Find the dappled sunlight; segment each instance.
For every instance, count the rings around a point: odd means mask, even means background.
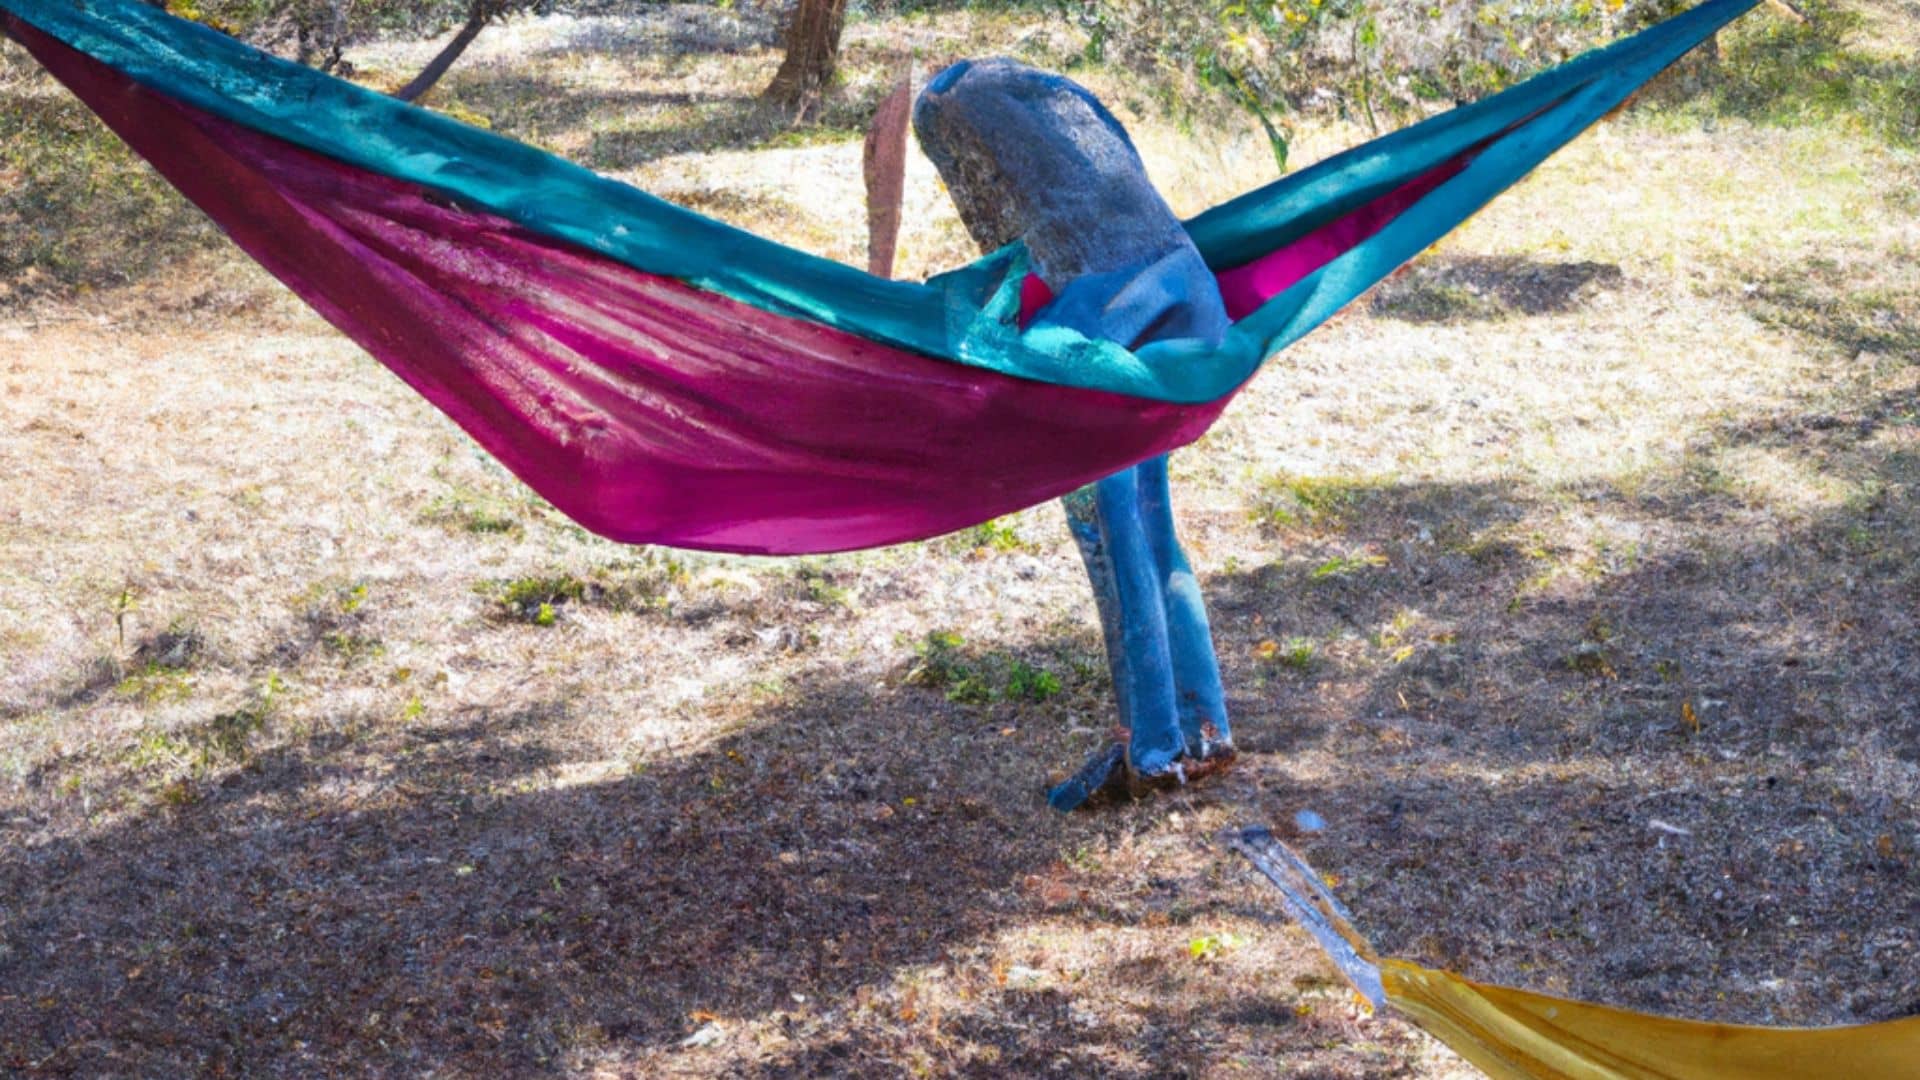
[[[1764,506],[1790,520],[1836,510],[1865,493],[1857,481],[1828,471],[1819,460],[1777,448],[1735,447],[1715,456],[1706,467],[1713,471],[1715,483],[1725,484],[1732,495],[1751,504]]]
[[[560,518],[408,389],[233,255],[206,251],[153,265],[103,252],[101,288],[0,308],[0,737],[0,1060],[82,1072],[510,1072],[521,1075],[1269,1074],[1304,1071],[1473,1075],[1439,1045],[1396,1020],[1369,1017],[1217,837],[1225,827],[1264,822],[1302,849],[1384,949],[1477,978],[1691,1017],[1805,1025],[1891,1018],[1920,1009],[1920,268],[1912,157],[1850,132],[1642,111],[1583,139],[1418,262],[1270,364],[1197,446],[1173,457],[1179,525],[1209,601],[1241,759],[1204,783],[1069,817],[1045,810],[1043,788],[1111,738],[1113,707],[1096,615],[1058,507],[1045,504],[930,542],[826,559],[748,559],[615,546]],[[901,41],[929,56],[989,50],[1062,67],[1081,53],[1077,32],[1028,32],[1019,13],[905,16],[849,28],[846,94],[820,128],[796,129],[752,103],[778,53],[720,9],[672,7],[655,23],[557,16],[492,28],[442,86],[443,104],[736,225],[851,263],[865,262],[858,123],[889,83]],[[1095,67],[1086,81],[1115,101],[1173,206],[1190,214],[1272,178],[1272,155],[1243,116],[1185,133],[1124,73]],[[928,162],[909,161],[900,263],[909,277],[954,267],[975,254]],[[1362,125],[1301,120],[1296,166],[1364,140]],[[356,54],[368,78],[411,71],[432,42]]]
[[[1836,239],[1906,224],[1909,218],[1888,202],[1884,179],[1911,156],[1863,138],[1850,138],[1822,128],[1772,128],[1729,120],[1709,131],[1632,119],[1602,126],[1562,152],[1445,243],[1445,251],[1493,254],[1520,250],[1620,263],[1630,277],[1657,276],[1685,281],[1725,274],[1725,260],[1740,260],[1762,270]]]
[[[1342,318],[1276,358],[1231,410],[1210,444],[1258,471],[1396,473],[1453,481],[1514,477],[1552,486],[1630,472],[1677,451],[1691,430],[1717,416],[1761,407],[1790,395],[1797,381],[1817,371],[1817,361],[1725,301],[1691,296],[1662,297],[1628,284],[1564,315],[1514,316],[1492,331],[1466,323],[1409,323],[1390,318]],[[1250,415],[1296,435],[1241,448],[1241,418]],[[1662,317],[1645,322],[1636,313],[1657,307]]]
[[[1213,606],[1244,758],[1232,773],[1146,803],[1065,819],[1041,811],[1042,784],[1105,737],[1108,704],[1096,630],[1054,507],[1039,507],[980,537],[800,563],[636,554],[561,523],[442,431],[443,423],[350,349],[289,329],[260,338],[143,334],[140,354],[101,353],[77,327],[34,328],[44,395],[66,385],[77,427],[162,416],[167,437],[75,463],[52,432],[13,436],[34,467],[90,473],[46,488],[33,528],[63,538],[70,577],[47,577],[14,546],[7,567],[52,623],[76,628],[55,680],[22,685],[7,750],[22,818],[0,867],[34,940],[62,940],[75,918],[121,928],[92,958],[61,961],[61,986],[120,992],[139,1031],[185,1031],[174,993],[227,1010],[258,1041],[292,1029],[322,1061],[347,1060],[367,1038],[433,1043],[448,1062],[512,1062],[524,1071],[761,1069],[1095,1069],[1149,1076],[1172,1062],[1412,1062],[1433,1076],[1464,1068],[1409,1029],[1362,1017],[1299,932],[1266,918],[1266,901],[1211,839],[1221,827],[1315,811],[1329,826],[1304,843],[1385,946],[1480,977],[1690,1015],[1805,1022],[1897,1015],[1916,942],[1882,910],[1912,892],[1913,839],[1898,810],[1917,798],[1911,675],[1914,456],[1911,387],[1886,371],[1857,420],[1794,426],[1765,397],[1724,418],[1666,417],[1674,436],[1631,487],[1587,503],[1524,475],[1443,481],[1298,471],[1255,521],[1247,475],[1189,473],[1187,524]],[[917,643],[936,628],[958,636],[962,664],[998,651],[1057,674],[1061,692],[1036,703],[911,679]],[[1718,460],[1842,462],[1847,482],[1877,498],[1785,508],[1698,468]],[[93,657],[127,653],[177,624],[196,628],[205,650],[69,698]],[[1524,319],[1445,331],[1518,351],[1534,339]],[[131,567],[139,595],[120,651],[106,592]],[[500,583],[538,579],[555,617],[505,607]],[[1237,436],[1287,444],[1285,413],[1245,409]],[[251,707],[269,676],[284,688],[253,730],[214,720]],[[1309,428],[1364,455],[1370,428],[1322,419]],[[94,364],[133,384],[59,378]],[[1270,379],[1266,409],[1291,409],[1286,382]],[[119,509],[88,521],[93,497]]]

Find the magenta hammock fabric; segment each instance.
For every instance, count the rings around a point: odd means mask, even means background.
[[[1229,317],[1238,320],[1256,311],[1261,305],[1370,238],[1429,193],[1466,168],[1479,148],[1474,148],[1417,178],[1255,261],[1217,274],[1217,279]]]
[[[776,554],[855,549],[938,535],[1044,500],[1198,437],[1226,404],[1178,405],[1031,381],[923,357],[813,323],[786,318],[533,235],[504,219],[460,210],[407,184],[342,165],[172,101],[17,23],[8,27],[69,87],[277,277],[443,411],[536,491],[581,524],[612,539],[729,551]]]
[[[940,534],[1059,494],[1197,438],[1271,353],[1301,337],[1474,212],[1683,53],[1757,1],[1717,0],[1497,94],[1357,147],[1185,222],[1237,321],[1221,342],[1155,341],[1135,350],[1087,338],[1044,316],[1025,334],[1008,325],[1047,302],[1044,287],[1007,288],[1026,263],[1017,245],[925,284],[887,282],[691,214],[542,153],[271,57],[133,0],[0,0],[0,24],[275,275],[445,412],[528,484],[581,524],[615,539],[740,552],[799,553],[881,545]]]
[[[617,540],[749,553],[784,554],[857,549],[937,535],[1039,502],[1194,439],[1212,423],[1227,401],[1180,405],[1036,382],[926,358],[814,323],[784,317],[540,237],[498,217],[460,210],[406,183],[346,166],[168,99],[22,25],[10,27],[58,77],[277,277],[448,415],[523,481],[584,527]],[[1220,280],[1239,315],[1372,233],[1445,176],[1427,176]],[[1029,278],[1022,308],[1045,301]]]
[[[278,278],[449,416],[528,485],[581,525],[616,540],[748,553],[792,554],[872,547],[937,535],[1042,501],[1198,438],[1231,399],[1180,405],[1035,381],[926,357],[806,320],[786,317],[538,235],[501,217],[462,209],[414,185],[337,162],[176,101],[10,18],[7,29],[116,131]],[[1465,155],[1219,279],[1232,314],[1241,316],[1368,237],[1465,164]],[[1022,317],[1029,317],[1051,297],[1036,276],[1022,283]]]

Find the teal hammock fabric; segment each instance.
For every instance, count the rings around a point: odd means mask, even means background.
[[[620,540],[784,554],[865,547],[939,534],[1051,497],[1198,437],[1260,365],[1450,230],[1756,0],[1717,0],[1490,97],[1361,146],[1205,213],[1187,223],[1236,320],[1223,343],[1160,340],[1134,351],[1022,316],[1044,301],[1018,244],[925,283],[887,281],[710,220],[527,146],[287,62],[132,0],[0,0],[0,24],[274,274],[449,415],[527,483],[585,526]]]

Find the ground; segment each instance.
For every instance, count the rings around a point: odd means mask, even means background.
[[[1645,109],[1586,137],[1395,280],[1271,363],[1210,435],[1175,459],[1181,525],[1211,604],[1243,758],[1206,784],[1070,817],[1045,809],[1043,787],[1109,737],[1112,712],[1094,613],[1057,508],[1045,505],[949,538],[861,555],[772,562],[622,547],[593,538],[544,507],[398,381],[216,243],[188,242],[161,269],[83,293],[12,278],[0,327],[0,1064],[50,1074],[1456,1076],[1472,1071],[1399,1019],[1368,1016],[1216,836],[1226,826],[1266,822],[1293,838],[1385,951],[1494,981],[1686,1016],[1781,1024],[1853,1023],[1920,1013],[1920,158],[1865,131]],[[490,32],[440,102],[706,211],[848,261],[862,261],[856,141],[786,134],[745,97],[778,60],[753,29],[698,10],[661,23],[555,16]],[[1269,177],[1273,163],[1248,123],[1184,133],[1099,71],[1087,77],[1119,104],[1177,209],[1190,213]],[[1074,43],[1001,15],[855,25],[847,99],[878,96],[893,42],[1061,60]],[[968,258],[964,235],[923,161],[911,173],[903,272],[920,274]],[[1300,161],[1367,136],[1331,121],[1302,131]],[[427,42],[356,57],[370,81],[430,54]],[[1911,65],[1912,41],[1887,31],[1874,44]]]

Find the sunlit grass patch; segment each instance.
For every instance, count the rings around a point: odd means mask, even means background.
[[[1273,528],[1293,526],[1338,529],[1354,514],[1360,512],[1369,500],[1381,492],[1386,482],[1376,477],[1317,476],[1277,472],[1260,480],[1252,499],[1251,517],[1258,523]]]
[[[188,673],[178,669],[150,663],[128,674],[115,685],[114,692],[120,696],[146,706],[189,700],[193,694],[193,677]]]
[[[421,513],[421,521],[452,531],[484,536],[491,535],[515,537],[524,532],[525,508],[498,496],[470,489],[457,489],[433,499]]]
[[[1316,582],[1353,575],[1369,569],[1387,566],[1389,561],[1385,556],[1368,552],[1335,555],[1317,563],[1307,575],[1309,581]]]
[[[1731,497],[1746,505],[1760,507],[1799,518],[1831,513],[1848,505],[1860,495],[1859,477],[1848,477],[1813,455],[1784,448],[1747,445],[1730,447],[1714,456],[1711,472],[1703,472],[1705,489]]]

